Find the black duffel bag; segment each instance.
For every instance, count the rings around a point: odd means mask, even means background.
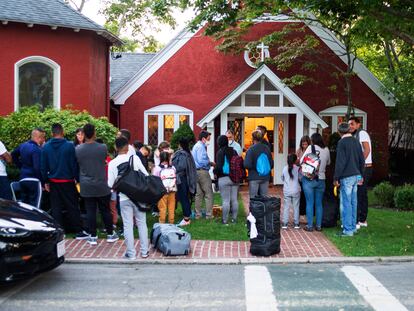
[[[116,191],[125,194],[141,211],[150,211],[152,207],[145,208],[142,203],[152,204],[158,202],[167,192],[160,178],[156,176],[145,176],[142,172],[134,170],[133,156],[131,156],[128,163],[124,163],[118,166],[118,170],[119,174],[114,183],[113,188]]]
[[[250,251],[252,255],[261,256],[270,256],[280,252],[280,198],[265,196],[259,196],[250,199],[249,209],[251,214],[256,218],[256,226],[258,234],[257,237],[250,240],[251,244]],[[248,222],[248,230],[250,233],[250,222]]]

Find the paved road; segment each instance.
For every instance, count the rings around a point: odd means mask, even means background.
[[[220,311],[243,310],[251,311],[270,310],[414,310],[414,263],[400,264],[348,266],[334,265],[268,265],[264,266],[220,265],[115,265],[98,264],[92,265],[66,264],[51,272],[38,276],[31,280],[5,287],[0,287],[0,311],[51,310],[112,310],[178,310],[216,310]]]

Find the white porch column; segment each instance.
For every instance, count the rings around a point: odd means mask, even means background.
[[[221,135],[225,135],[226,132],[228,128],[228,115],[226,111],[225,110],[221,112],[220,117],[220,131]]]
[[[211,133],[210,139],[210,143],[208,147],[207,148],[207,153],[210,160],[210,161],[215,162],[214,153],[215,155],[215,135],[214,120],[207,124],[207,131]],[[209,172],[212,178],[214,177],[213,172],[213,168],[212,166]]]
[[[310,136],[315,133],[317,132],[317,124],[314,122],[310,120],[309,125],[309,136]]]
[[[300,146],[300,142],[301,138],[303,135],[303,114],[300,110],[296,114],[296,151]]]

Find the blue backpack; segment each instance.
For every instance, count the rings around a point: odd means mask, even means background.
[[[230,167],[229,162],[226,156],[224,156],[224,160],[223,169],[222,167],[223,174],[229,175],[230,171]]]
[[[257,160],[256,165],[256,170],[259,175],[260,176],[264,176],[269,175],[271,171],[271,167],[267,156],[265,153],[261,153]]]

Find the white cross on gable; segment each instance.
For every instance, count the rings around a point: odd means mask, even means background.
[[[268,52],[268,48],[270,47],[263,44],[265,43],[261,42],[262,43],[255,48],[259,49],[261,52],[261,62],[264,62],[266,55],[265,53]]]

